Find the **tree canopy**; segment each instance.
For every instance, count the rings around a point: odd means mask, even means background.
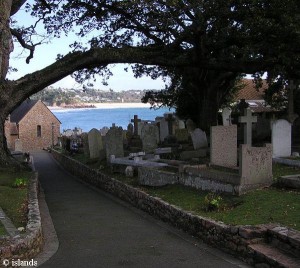
[[[1,121],[0,134],[0,157],[6,151],[3,128],[4,120],[11,111],[26,98],[68,75],[73,74],[79,82],[98,74],[103,75],[109,72],[107,66],[112,63],[131,63],[136,76],[147,74],[154,78],[161,76],[169,76],[173,79],[170,90],[185,91],[185,96],[192,92],[191,98],[184,99],[188,103],[194,101],[197,108],[198,124],[205,127],[215,122],[216,111],[241,73],[253,73],[257,79],[262,73],[267,72],[269,81],[280,78],[286,81],[299,78],[300,36],[300,2],[296,0],[231,0],[221,1],[209,0],[205,1],[193,0],[72,0],[38,0],[34,1],[18,0],[2,0],[0,4],[0,33],[0,57],[1,61],[0,102]],[[24,3],[28,12],[44,25],[48,35],[58,38],[73,31],[78,35],[78,40],[71,45],[69,54],[60,56],[55,63],[41,70],[12,81],[6,79],[10,53],[12,49],[11,35],[15,36],[14,40],[29,50],[28,63],[33,55],[37,45],[30,43],[30,34],[34,31],[10,24],[10,17],[17,12]]]
[[[299,77],[299,32],[300,19],[299,12],[300,2],[293,0],[281,1],[277,0],[263,1],[252,0],[244,1],[231,0],[227,1],[169,0],[138,0],[128,1],[112,0],[108,1],[90,0],[81,1],[77,0],[72,1],[38,0],[33,6],[27,5],[27,9],[44,22],[48,34],[52,34],[57,37],[75,30],[79,37],[92,36],[85,45],[77,41],[72,45],[73,51],[86,51],[91,48],[113,48],[136,47],[158,48],[181,55],[185,63],[192,67],[222,71],[255,73],[262,72],[268,72],[270,76],[283,75],[287,77]],[[135,69],[137,73],[146,70],[141,67]],[[157,68],[150,69],[154,74],[158,72]]]

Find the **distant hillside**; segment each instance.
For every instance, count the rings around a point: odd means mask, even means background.
[[[107,91],[96,89],[90,89],[86,90],[80,89],[66,89],[49,87],[39,92],[31,97],[31,99],[37,99],[41,100],[45,103],[50,106],[55,106],[68,105],[82,103],[106,103],[127,102],[132,103],[137,102],[141,102],[141,99],[144,95],[147,90],[130,90],[118,92],[111,90]]]

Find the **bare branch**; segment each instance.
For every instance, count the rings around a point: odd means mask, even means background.
[[[15,29],[10,29],[13,36],[15,36],[22,47],[29,50],[30,52],[29,56],[26,58],[26,62],[28,65],[30,61],[33,57],[35,49],[36,46],[41,44],[41,42],[37,43],[33,45],[31,45],[27,44],[23,38],[22,33],[21,33]]]

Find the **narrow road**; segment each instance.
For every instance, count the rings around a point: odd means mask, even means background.
[[[34,153],[35,167],[39,173],[39,177],[59,241],[59,248],[55,255],[39,267],[45,268],[96,267],[180,267],[217,267],[221,268],[238,267],[249,267],[233,257],[206,245],[186,234],[162,222],[102,191],[82,183],[67,172],[53,160],[51,154],[44,152]]]

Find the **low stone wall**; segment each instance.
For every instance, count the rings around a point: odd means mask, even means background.
[[[278,248],[280,248],[286,251],[290,252],[296,256],[300,256],[300,233],[297,231],[284,227],[283,227],[278,226],[268,230],[268,242],[272,244]]]
[[[208,190],[216,192],[224,192],[236,195],[238,195],[240,191],[240,184],[239,186],[240,179],[239,175],[216,171],[214,172],[204,167],[200,169],[195,168],[191,166],[188,166],[183,168],[182,172],[170,172],[159,169],[148,167],[138,167],[138,180],[140,185],[155,186],[161,186],[173,184],[180,184],[198,189],[204,190]]]
[[[158,168],[140,167],[138,169],[138,180],[140,185],[157,186],[161,186],[180,183],[179,182],[179,180],[178,173],[169,172],[157,169]]]
[[[41,251],[43,244],[43,238],[41,220],[38,201],[38,175],[36,172],[34,178],[30,180],[30,183],[28,193],[28,221],[25,233],[13,238],[6,237],[4,242],[4,246],[0,246],[0,264],[2,264],[4,260],[9,260],[10,265],[12,259],[16,260],[18,259],[22,260],[27,261],[34,257]],[[9,264],[7,267],[11,267]]]
[[[204,241],[225,251],[241,259],[250,264],[256,264],[260,265],[260,259],[258,262],[256,253],[248,247],[252,244],[267,240],[268,231],[277,225],[242,226],[233,226],[195,215],[194,215],[164,201],[157,197],[153,197],[142,191],[127,185],[97,171],[91,169],[81,163],[59,153],[53,150],[53,155],[67,170],[86,181],[124,200],[156,217],[177,227]],[[270,267],[262,265],[261,267]]]

